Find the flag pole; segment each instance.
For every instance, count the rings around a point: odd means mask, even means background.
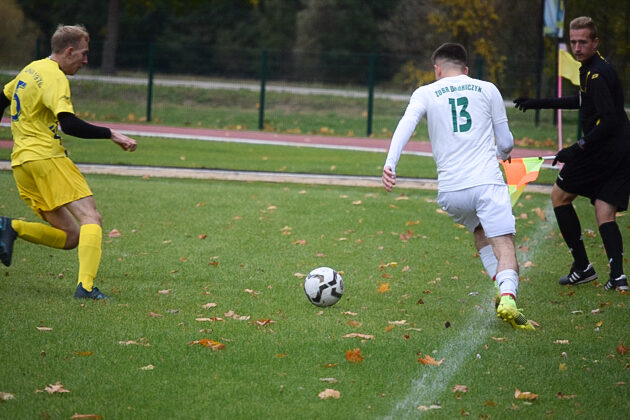
[[[561,49],[566,51],[566,43],[559,43],[557,52],[558,56],[558,62],[557,85],[557,96],[559,99],[562,95],[562,61],[560,57],[560,51]],[[562,111],[560,108],[557,110],[558,130],[558,150],[561,150],[563,141],[562,132]]]

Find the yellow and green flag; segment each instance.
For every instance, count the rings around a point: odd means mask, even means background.
[[[559,48],[559,56],[558,67],[559,75],[571,81],[572,84],[579,86],[580,82],[579,70],[581,65],[581,63],[574,59],[572,55],[567,51]]]
[[[529,158],[512,158],[511,162],[505,161],[501,162],[504,170],[512,204],[514,206],[523,192],[528,183],[536,180],[539,174],[540,169],[544,159],[540,157],[531,157]]]

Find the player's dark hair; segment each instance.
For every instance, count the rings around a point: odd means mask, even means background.
[[[590,29],[590,36],[591,40],[597,38],[597,28],[592,18],[586,16],[582,16],[576,18],[571,21],[569,26],[570,30]]]
[[[449,42],[443,44],[436,49],[433,53],[431,58],[433,65],[439,60],[444,59],[461,66],[464,67],[467,65],[467,54],[466,50],[464,46],[458,43]]]

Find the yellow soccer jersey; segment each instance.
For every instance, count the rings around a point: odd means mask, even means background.
[[[74,113],[68,79],[55,61],[48,58],[32,62],[27,66],[10,82],[4,86],[3,94],[11,100],[11,126],[14,143],[11,159],[11,166],[18,166],[25,162],[65,156],[66,152],[61,143],[61,137],[57,134],[58,128],[58,120],[57,115],[61,112]]]

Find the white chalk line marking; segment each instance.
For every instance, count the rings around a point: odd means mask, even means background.
[[[458,336],[444,344],[433,356],[437,359],[446,359],[440,366],[422,366],[423,370],[422,376],[414,380],[409,391],[405,397],[396,404],[386,419],[396,419],[412,417],[417,418],[424,413],[416,408],[421,405],[429,406],[440,401],[446,392],[450,392],[446,387],[451,378],[459,371],[465,361],[471,359],[473,354],[488,338],[494,329],[492,325],[496,319],[494,315],[494,308],[490,305],[477,311],[467,324],[462,329]],[[529,238],[531,244],[536,245],[552,230],[555,220],[552,205],[549,201],[544,211],[548,216],[546,222],[542,222],[540,228],[535,230],[536,234]],[[532,260],[538,250],[538,246],[534,246],[526,253],[520,255],[521,259]]]

